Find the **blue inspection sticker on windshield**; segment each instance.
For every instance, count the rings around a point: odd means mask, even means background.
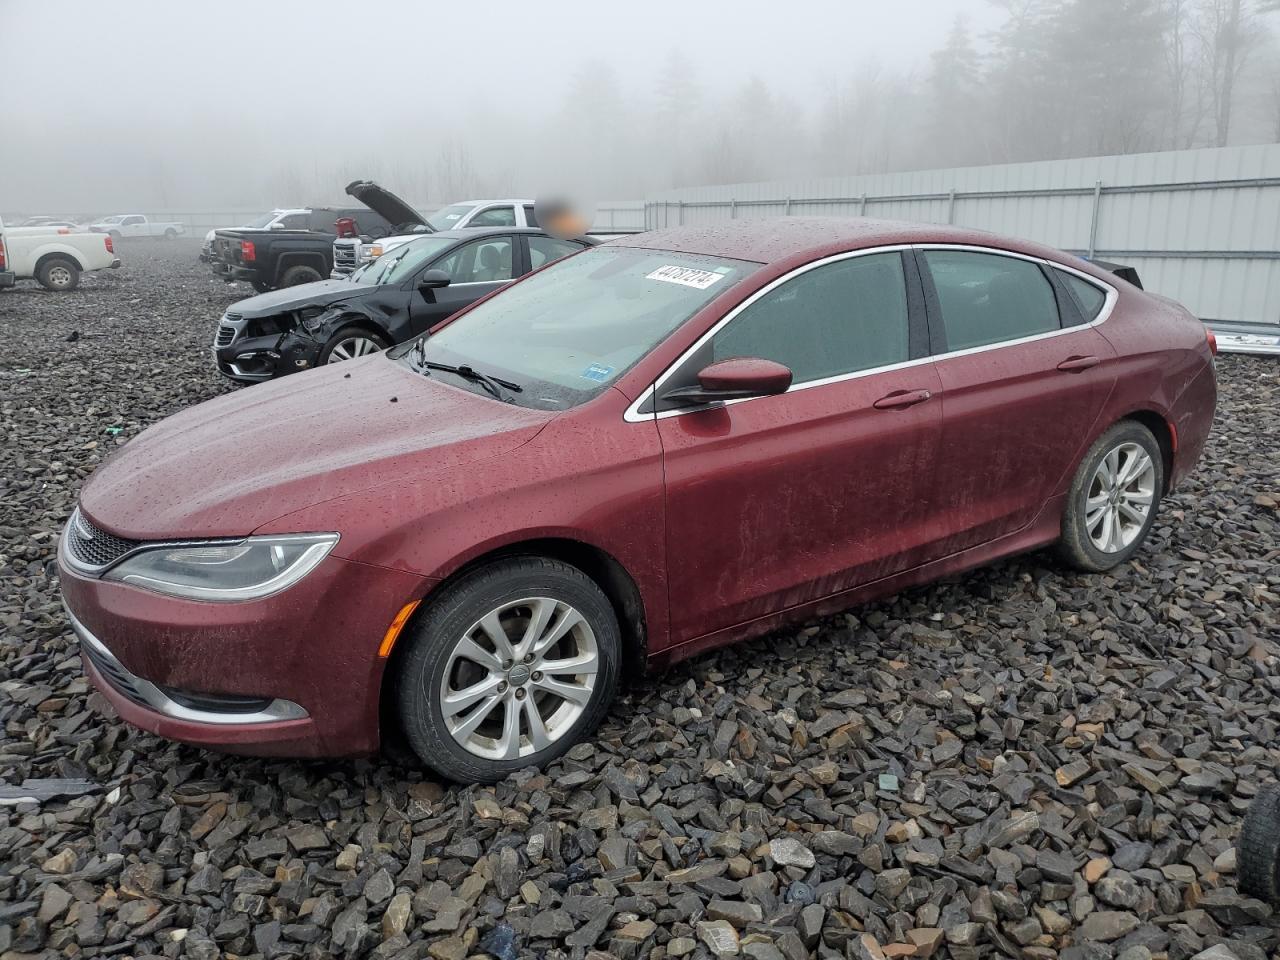
[[[588,380],[599,383],[606,382],[615,369],[611,366],[596,364],[592,364],[582,372],[581,377]]]

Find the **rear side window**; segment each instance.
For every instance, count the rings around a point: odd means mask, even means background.
[[[1106,292],[1100,288],[1076,275],[1060,270],[1054,271],[1067,288],[1078,306],[1086,322],[1096,319],[1106,302]]]
[[[854,257],[811,269],[767,293],[748,307],[712,338],[712,359],[716,361],[738,357],[758,357],[782,363],[792,370],[794,383],[802,383],[908,360],[908,312],[901,255],[894,252]]]
[[[466,225],[470,227],[515,226],[515,214],[512,206],[489,208],[479,213]]]
[[[584,248],[579,243],[542,236],[528,236],[531,269],[537,269],[547,263],[576,252]]]
[[[1003,342],[1060,329],[1060,321],[1052,285],[1036,263],[1006,256],[965,251],[927,250],[924,254],[937,293],[949,352]]]

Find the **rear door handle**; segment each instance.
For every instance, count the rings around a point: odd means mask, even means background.
[[[1072,356],[1057,365],[1058,370],[1069,372],[1076,372],[1085,370],[1094,367],[1100,363],[1100,359],[1096,356]]]
[[[929,390],[897,391],[887,395],[875,401],[873,406],[878,409],[905,408],[929,400],[932,395]]]

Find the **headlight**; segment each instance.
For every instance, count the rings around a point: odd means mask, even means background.
[[[302,308],[296,312],[302,326],[308,331],[313,333],[318,331],[322,326],[322,319],[332,312],[330,307],[319,307],[314,306]]]
[[[128,583],[173,596],[210,601],[241,601],[258,599],[283,591],[310,573],[327,555],[339,539],[336,533],[249,537],[242,541],[159,546],[135,553],[107,571],[102,578]]]

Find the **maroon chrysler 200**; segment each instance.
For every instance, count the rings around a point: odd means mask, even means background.
[[[169,418],[132,441],[89,480],[60,545],[61,587],[89,676],[129,723],[181,741],[245,753],[348,756],[377,750],[382,723],[398,724],[423,762],[453,779],[483,781],[560,756],[601,721],[625,666],[657,665],[1053,542],[1070,565],[1097,572],[1127,561],[1141,545],[1162,499],[1197,462],[1211,424],[1216,394],[1212,338],[1188,311],[1068,254],[968,230],[857,219],[776,219],[656,231],[587,250],[546,267],[393,350],[211,400]]]

